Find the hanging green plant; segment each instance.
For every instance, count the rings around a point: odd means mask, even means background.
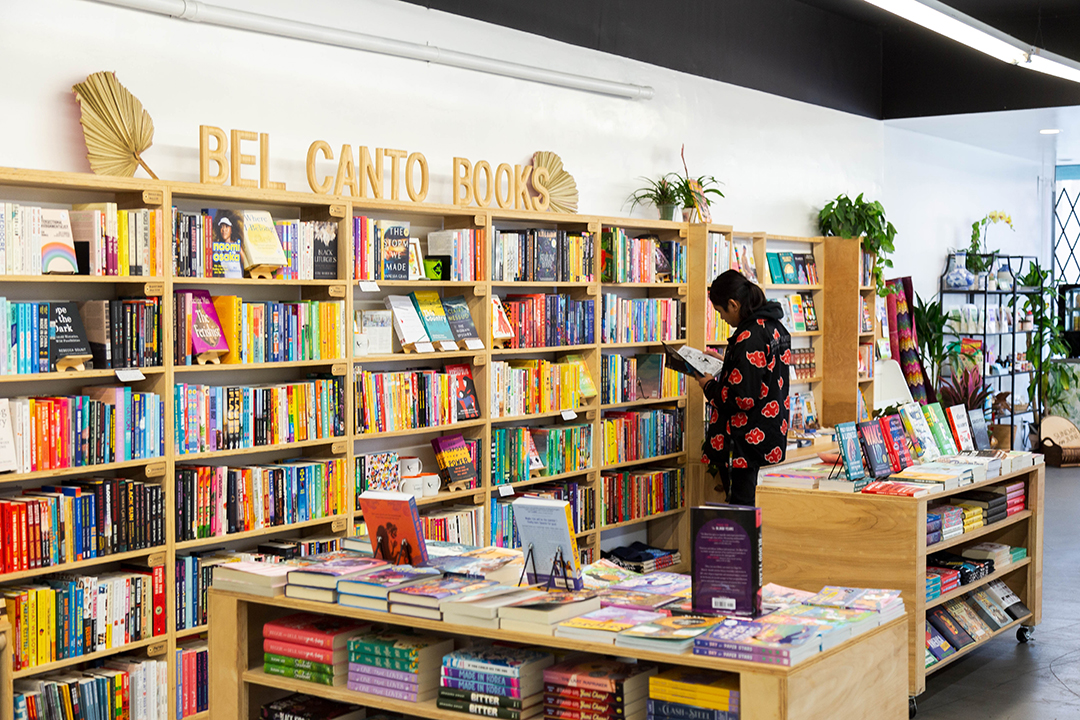
[[[819,212],[819,230],[822,235],[846,238],[862,238],[862,250],[874,256],[873,278],[879,295],[884,296],[895,293],[896,289],[885,284],[884,269],[894,267],[889,255],[894,252],[895,227],[886,219],[884,209],[879,201],[866,201],[861,193],[854,201],[842,193]]]

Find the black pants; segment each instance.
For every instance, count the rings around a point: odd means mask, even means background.
[[[729,504],[749,506],[756,506],[756,486],[759,467],[735,468],[728,466],[721,466],[720,478]]]

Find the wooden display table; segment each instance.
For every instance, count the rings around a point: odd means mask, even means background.
[[[961,488],[918,498],[908,498],[764,486],[758,486],[757,497],[762,516],[764,578],[770,582],[815,592],[827,584],[900,590],[907,609],[908,629],[909,692],[913,696],[925,691],[925,677],[982,645],[987,639],[967,647],[928,669],[924,667],[926,610],[1001,578],[1031,611],[1031,615],[996,631],[995,636],[1017,629],[1017,637],[1026,643],[1031,627],[1040,623],[1044,486],[1045,466],[1041,464]],[[1020,480],[1025,480],[1027,509],[999,522],[927,547],[925,530],[928,500],[938,504],[944,499],[973,489]],[[925,595],[926,556],[947,549],[959,555],[962,548],[982,542],[998,542],[1027,548],[1027,558],[996,571],[988,577],[927,602]]]
[[[907,627],[902,617],[791,668],[689,655],[675,655],[578,640],[507,631],[484,633],[485,637],[549,648],[574,650],[678,666],[692,666],[740,674],[740,719],[745,720],[893,720],[907,717],[904,649]],[[260,705],[293,692],[304,692],[381,710],[441,720],[467,720],[475,716],[436,708],[435,701],[412,703],[265,674],[262,669],[262,625],[268,621],[295,611],[309,611],[471,638],[478,634],[477,628],[314,602],[244,595],[210,589],[210,666],[212,670],[210,718],[258,719]]]

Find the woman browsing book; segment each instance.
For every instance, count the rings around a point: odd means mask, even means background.
[[[722,369],[717,375],[697,378],[707,401],[708,418],[702,461],[718,472],[729,503],[755,506],[757,478],[759,467],[780,463],[785,457],[790,401],[788,395],[790,351],[790,335],[781,322],[783,314],[779,303],[767,300],[762,290],[737,271],[726,271],[716,278],[709,289],[709,299],[724,321],[735,328],[729,338]]]

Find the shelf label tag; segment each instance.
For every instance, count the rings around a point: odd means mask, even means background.
[[[331,374],[335,376],[344,376],[346,372],[346,363],[335,363],[331,368]]]
[[[343,532],[346,528],[346,518],[338,518],[333,521],[331,527],[331,532]]]
[[[561,414],[562,419],[568,421],[576,419],[578,417],[577,413],[573,410],[563,410]]]
[[[512,496],[516,493],[513,487],[509,485],[501,485],[499,488],[500,497],[505,497]]]
[[[439,346],[441,351],[456,351],[458,348],[456,342],[452,341],[440,341]]]
[[[371,281],[362,281],[358,283],[359,289],[363,292],[379,292],[380,288],[377,282]]]
[[[122,382],[131,382],[145,380],[145,376],[140,369],[134,368],[132,369],[117,369],[115,372],[117,378]]]
[[[147,646],[147,656],[152,657],[163,655],[166,651],[166,643],[162,642],[156,643]]]
[[[164,476],[166,468],[166,463],[155,463],[147,466],[145,473],[147,477],[151,477]]]
[[[144,294],[151,297],[160,296],[164,294],[164,283],[156,282],[151,283],[146,283],[144,286]]]
[[[485,349],[483,341],[479,338],[469,338],[464,341],[467,350],[481,350]]]
[[[333,285],[328,287],[328,296],[333,297],[341,298],[345,297],[345,287],[340,285]]]
[[[420,354],[433,353],[436,351],[432,343],[427,342],[425,343],[416,343],[414,346],[415,351]]]

